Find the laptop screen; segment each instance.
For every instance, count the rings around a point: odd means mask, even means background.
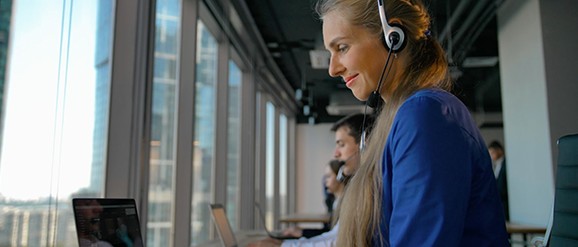
[[[127,246],[140,247],[144,246],[141,231],[136,205],[134,199],[124,198],[120,199],[102,198],[73,198],[73,208],[78,239],[80,247],[89,246]]]
[[[224,208],[221,204],[211,204],[210,206],[213,220],[217,228],[218,233],[224,247],[233,247],[237,246],[237,242],[229,222]]]
[[[255,202],[254,206],[257,208],[259,215],[260,220],[261,218],[261,223],[263,224],[264,228],[269,235],[271,235],[271,231],[268,229],[266,221],[264,212],[263,210],[258,203]]]

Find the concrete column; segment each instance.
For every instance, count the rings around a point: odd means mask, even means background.
[[[504,138],[506,153],[506,163],[508,167],[508,184],[511,222],[522,223],[543,226],[547,226],[554,197],[554,173],[557,155],[556,141],[561,135],[578,132],[578,48],[578,17],[575,13],[578,8],[578,1],[570,0],[509,0],[502,4],[498,12],[498,37],[499,46],[504,128]]]

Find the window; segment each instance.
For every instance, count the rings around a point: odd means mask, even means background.
[[[216,116],[215,107],[215,100],[218,70],[218,43],[202,21],[198,21],[197,32],[197,48],[195,109],[194,123],[195,127],[194,133],[193,178],[192,220],[191,218],[192,240],[194,244],[203,243],[210,239],[211,216],[209,209],[209,205],[213,199],[213,175],[215,148],[215,120]]]
[[[240,135],[241,131],[240,127],[241,121],[241,92],[242,74],[239,68],[234,61],[230,60],[229,65],[228,104],[228,130],[227,141],[228,145],[227,152],[227,190],[227,215],[234,230],[237,230],[238,222],[238,206],[240,205],[239,196],[240,191],[239,170],[241,161],[240,152],[241,145]]]
[[[174,191],[175,153],[177,111],[176,104],[178,92],[178,70],[179,58],[178,53],[180,30],[180,3],[176,1],[156,1],[154,62],[151,117],[149,185],[148,198],[147,246],[154,247],[160,247],[172,242],[173,210]]]
[[[276,190],[275,181],[276,163],[275,146],[276,135],[275,137],[276,129],[276,118],[275,107],[272,102],[267,102],[266,107],[266,165],[265,178],[266,182],[265,193],[267,206],[266,213],[266,224],[269,229],[274,229],[275,201],[275,196]]]
[[[265,64],[263,51],[244,41],[258,38],[243,25],[249,17],[225,18],[216,15],[227,7],[213,1],[185,1],[161,0],[152,2],[116,4],[115,0],[83,1],[59,0],[48,3],[26,0],[11,0],[9,8],[0,0],[0,77],[0,86],[5,85],[4,93],[0,90],[1,113],[0,150],[0,246],[77,246],[71,203],[71,197],[134,196],[140,208],[142,228],[146,228],[146,245],[150,247],[171,246],[194,246],[212,241],[214,236],[208,204],[217,200],[226,202],[227,214],[234,228],[250,228],[252,214],[239,214],[255,201],[262,203],[271,224],[287,204],[287,138],[290,125],[284,113],[291,112],[292,100],[276,95],[274,82],[265,81],[276,77]],[[226,26],[245,31],[238,37],[228,30],[220,30]],[[132,17],[114,19],[114,12]],[[266,99],[257,98],[262,89]],[[255,163],[259,166],[259,178],[255,172]]]
[[[288,179],[289,175],[288,164],[288,146],[289,142],[288,137],[288,121],[287,117],[281,113],[279,123],[279,201],[280,205],[279,209],[282,216],[288,214]]]
[[[110,81],[110,57],[112,44],[113,0],[89,1],[35,1],[12,1],[12,10],[1,8],[0,15],[3,26],[10,19],[10,35],[9,53],[3,50],[0,54],[11,54],[7,59],[5,102],[0,170],[0,222],[6,222],[0,233],[0,246],[70,246],[77,245],[73,216],[70,205],[72,197],[103,197],[104,188]]]

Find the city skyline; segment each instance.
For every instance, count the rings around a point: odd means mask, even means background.
[[[94,110],[95,80],[96,76],[94,52],[96,39],[96,3],[92,1],[82,2],[65,6],[51,4],[47,2],[16,1],[13,7],[9,54],[6,80],[3,142],[0,169],[0,194],[6,198],[16,200],[26,200],[54,196],[65,196],[89,186],[92,160],[92,139],[95,115]],[[54,188],[29,186],[31,182],[38,184],[49,184],[59,178]],[[68,12],[72,6],[74,11]]]

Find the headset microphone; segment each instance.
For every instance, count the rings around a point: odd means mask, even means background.
[[[344,182],[352,176],[344,174],[344,169],[347,162],[353,158],[358,156],[359,152],[357,152],[355,153],[346,159],[341,161],[340,162],[340,167],[338,171],[338,173],[336,177],[336,180],[341,183]]]
[[[372,108],[374,108],[377,106],[380,99],[381,98],[380,93],[382,83],[385,78],[387,78],[387,73],[388,75],[389,74],[389,70],[385,73],[389,63],[391,56],[392,52],[391,48],[388,53],[387,59],[384,67],[381,74],[377,87],[371,94],[366,102],[366,105]],[[384,79],[384,75],[384,74],[386,75]]]
[[[367,105],[372,108],[375,108],[377,105],[380,98],[380,94],[377,90],[373,92],[372,93],[369,97],[367,101]],[[378,83],[381,84],[381,82]]]
[[[350,176],[344,174],[343,171],[345,166],[343,164],[339,169],[338,173],[336,177],[336,180],[341,183],[345,182]]]

